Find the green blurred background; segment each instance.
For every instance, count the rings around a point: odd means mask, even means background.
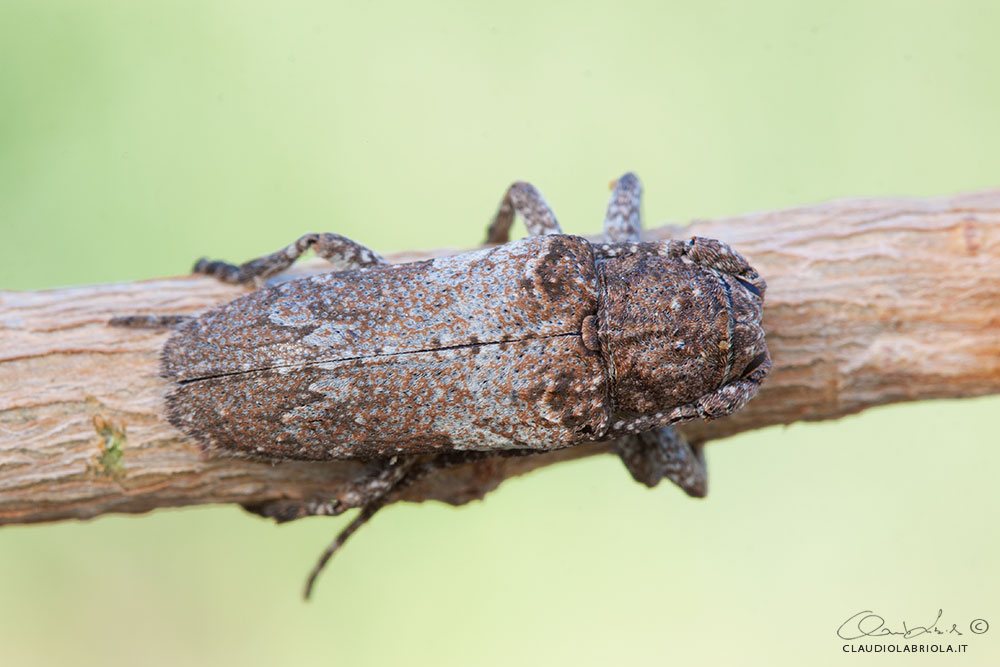
[[[337,231],[384,251],[476,245],[507,183],[522,178],[538,184],[570,233],[597,232],[613,177],[634,169],[646,183],[645,216],[651,225],[864,195],[933,196],[1000,185],[1000,5],[994,2],[508,3],[4,1],[0,5],[0,289],[31,289],[179,274],[201,254],[239,260],[274,250],[306,231]],[[298,599],[303,576],[343,520],[311,519],[279,528],[234,508],[194,509],[0,530],[0,662],[4,665],[363,665],[848,664],[865,657],[842,654],[836,628],[851,613],[873,608],[895,623],[929,623],[942,607],[948,624],[986,618],[995,630],[961,637],[969,652],[952,662],[942,656],[872,656],[880,664],[998,664],[1000,657],[997,398],[893,406],[833,423],[764,430],[708,447],[713,492],[705,502],[690,501],[674,488],[642,489],[612,457],[562,465],[507,483],[483,502],[456,509],[437,504],[396,506],[379,516],[331,563],[310,605]]]

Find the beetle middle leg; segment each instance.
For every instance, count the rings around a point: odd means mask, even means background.
[[[673,427],[665,426],[651,431],[622,437],[615,441],[615,450],[635,480],[649,487],[654,487],[664,478],[671,480],[690,496],[702,498],[707,494],[707,473],[701,445],[692,445]]]
[[[535,186],[523,181],[519,181],[512,184],[505,193],[497,212],[488,229],[486,243],[491,244],[501,244],[509,241],[509,231],[516,213],[521,215],[530,235],[563,234],[562,229],[550,207]]]
[[[213,261],[203,258],[196,263],[192,272],[213,276],[226,283],[242,284],[251,283],[262,284],[267,278],[285,270],[308,249],[312,248],[317,255],[334,265],[335,270],[348,270],[383,264],[385,260],[377,253],[363,245],[338,234],[324,233],[322,234],[306,234],[285,248],[275,252],[246,262],[238,266],[220,261]]]

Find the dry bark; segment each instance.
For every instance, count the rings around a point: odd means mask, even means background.
[[[682,430],[694,441],[706,441],[776,424],[835,418],[886,403],[948,397],[957,398],[1000,393],[1000,189],[945,198],[853,200],[651,230],[647,237],[659,239],[697,235],[724,239],[744,253],[769,282],[764,319],[775,369],[757,398],[744,411],[716,422],[686,424]],[[158,353],[166,333],[107,327],[110,316],[143,313],[195,313],[244,292],[203,277],[186,277],[35,292],[0,292],[0,523],[21,523],[92,517],[108,512],[143,512],[159,507],[329,496],[359,469],[353,462],[272,464],[208,456],[165,421],[162,409],[167,386],[158,375]],[[509,477],[555,462],[608,452],[608,443],[597,443],[535,456],[484,462],[441,472],[408,490],[408,500],[436,499],[456,503],[479,497]],[[389,259],[400,262],[448,252],[402,254]],[[319,271],[322,265],[310,264],[304,271]]]

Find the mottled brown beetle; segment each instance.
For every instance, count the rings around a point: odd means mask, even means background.
[[[361,513],[331,544],[307,581],[306,596],[326,561],[348,536],[410,483],[436,469],[494,456],[525,455],[597,440],[612,440],[634,478],[652,487],[666,476],[694,497],[706,494],[706,476],[700,448],[692,448],[670,425],[696,418],[711,419],[732,413],[752,398],[771,367],[761,322],[765,282],[742,256],[721,242],[704,238],[654,243],[639,241],[641,184],[633,174],[617,180],[604,223],[604,244],[562,234],[555,217],[534,186],[520,182],[510,186],[490,227],[487,242],[500,245],[456,256],[390,266],[372,251],[336,234],[309,234],[284,250],[241,265],[199,261],[194,270],[232,283],[258,283],[283,270],[310,247],[340,270],[266,287],[181,324],[163,349],[163,374],[175,383],[167,401],[170,422],[208,448],[264,459],[363,459],[371,462],[367,472],[338,497],[311,502],[277,501],[248,509],[281,521],[361,507]],[[506,243],[515,212],[524,218],[531,237]],[[143,325],[138,317],[117,322]]]

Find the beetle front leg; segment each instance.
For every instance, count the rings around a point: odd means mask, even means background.
[[[486,243],[491,244],[501,244],[509,241],[509,231],[516,213],[521,215],[530,235],[563,234],[562,230],[553,212],[538,190],[530,183],[519,181],[510,186],[504,196],[496,214],[488,229]]]
[[[609,203],[603,225],[603,239],[608,242],[639,242],[642,227],[640,210],[642,189],[640,181],[635,174],[628,172],[618,179],[615,183]]]
[[[684,241],[674,240],[669,242],[668,254],[673,257],[685,257],[696,264],[712,269],[733,275],[754,287],[758,294],[762,294],[766,288],[766,283],[750,265],[742,255],[727,244],[718,240],[699,237],[693,237]]]
[[[198,261],[193,269],[194,273],[213,276],[226,283],[243,284],[253,282],[260,285],[269,277],[285,270],[308,249],[312,248],[317,255],[334,265],[335,270],[349,270],[384,264],[385,260],[377,253],[363,245],[338,234],[325,233],[321,234],[306,234],[285,248],[270,254],[248,261],[239,266],[220,261],[210,261],[204,258]]]
[[[768,374],[772,366],[769,354],[765,351],[755,360],[756,366],[741,379],[728,383],[714,392],[700,398],[695,402],[697,417],[708,420],[730,415],[740,409],[758,393],[760,383]]]
[[[693,446],[673,427],[665,426],[654,430],[620,438],[615,441],[615,450],[635,480],[649,487],[654,487],[664,478],[671,480],[692,497],[705,497],[707,493],[707,471],[701,445]]]
[[[691,403],[686,404],[665,412],[638,416],[628,421],[619,421],[613,424],[608,435],[612,437],[623,437],[628,434],[637,434],[663,427],[696,419],[711,420],[730,415],[741,408],[758,393],[760,381],[767,375],[771,367],[770,357],[763,353],[764,362],[754,366],[754,370],[741,379],[729,383]]]

